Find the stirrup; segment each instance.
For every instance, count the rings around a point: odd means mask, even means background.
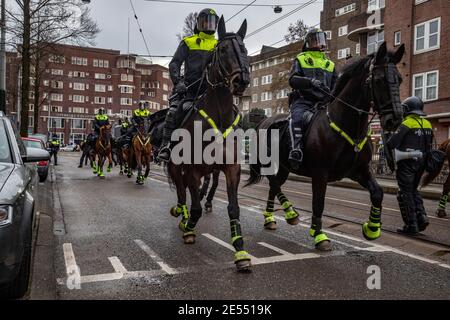
[[[160,161],[164,161],[166,162],[170,161],[170,157],[171,153],[170,145],[166,145],[160,150],[158,154],[158,158]]]

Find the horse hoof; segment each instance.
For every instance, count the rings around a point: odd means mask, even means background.
[[[196,236],[192,234],[188,234],[188,235],[183,236],[184,240],[184,244],[194,244],[195,242],[195,238]]]
[[[131,175],[127,174],[127,177],[130,178],[131,178]]]
[[[178,212],[177,210],[177,206],[175,206],[170,209],[170,213],[173,217],[177,217],[180,216],[181,212]]]
[[[325,240],[321,242],[316,244],[316,249],[320,251],[331,251],[332,249],[331,241],[327,240]]]
[[[436,212],[436,216],[440,218],[445,218],[447,217],[446,212],[444,209],[438,209]]]
[[[297,225],[300,221],[299,217],[297,215],[297,217],[290,219],[286,220],[286,222],[290,225]]]
[[[212,206],[209,206],[205,205],[205,213],[211,213],[212,211]]]
[[[123,175],[123,172],[121,171],[120,170],[119,175]]]
[[[249,260],[242,260],[237,262],[236,263],[236,267],[239,272],[251,272],[251,261]]]
[[[277,228],[276,222],[271,222],[267,223],[264,227],[265,229],[270,230],[276,230]]]

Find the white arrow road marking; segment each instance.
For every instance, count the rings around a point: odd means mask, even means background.
[[[178,272],[165,263],[163,260],[140,239],[137,239],[133,241],[151,258],[160,266],[162,270],[168,274],[177,274]]]

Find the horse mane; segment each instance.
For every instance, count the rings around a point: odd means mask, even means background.
[[[355,74],[360,74],[366,65],[368,61],[370,61],[374,56],[374,54],[371,54],[356,60],[350,64],[344,67],[341,74],[338,79],[334,88],[333,93],[334,96],[338,96],[342,91],[345,87],[350,79],[354,77]]]

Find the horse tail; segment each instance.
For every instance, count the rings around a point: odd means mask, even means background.
[[[439,168],[435,172],[431,173],[427,172],[424,175],[422,179],[421,188],[425,187],[431,183],[440,173],[443,167],[444,163],[442,163]],[[439,147],[438,150],[445,152],[447,160],[448,158],[449,160],[449,152],[448,148],[450,143],[450,139],[448,139],[442,143]]]
[[[261,174],[261,165],[258,161],[258,163],[250,165],[250,175],[244,187],[259,183],[263,177]]]

